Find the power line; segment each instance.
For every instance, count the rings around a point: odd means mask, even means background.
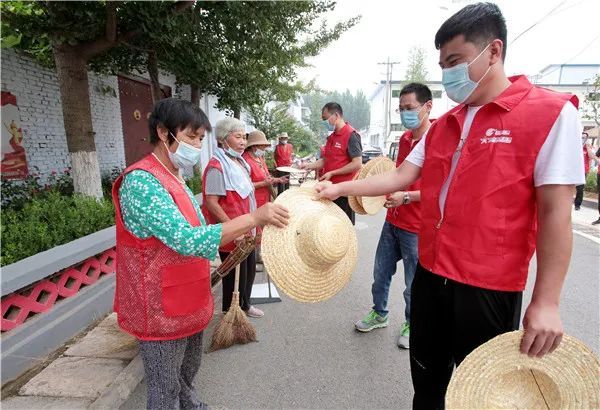
[[[571,57],[561,64],[557,65],[557,67],[549,72],[544,74],[544,76],[547,76],[551,74],[560,69],[560,68],[576,58],[589,48],[594,42],[600,38],[600,34],[598,34],[595,38],[590,41],[585,47],[581,49],[578,53]]]
[[[526,29],[519,34],[512,40],[508,43],[511,45],[519,38],[523,35],[542,22],[547,18],[552,15],[554,11],[555,11],[560,7],[568,1],[564,0],[562,1],[539,20],[534,23]]]

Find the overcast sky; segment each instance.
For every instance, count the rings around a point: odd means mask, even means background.
[[[422,46],[427,54],[427,68],[430,80],[441,80],[441,70],[438,65],[438,53],[433,44],[435,34],[441,24],[456,11],[474,1],[462,0],[339,0],[335,11],[328,17],[328,21],[340,21],[356,15],[362,15],[362,21],[344,34],[318,56],[309,60],[315,67],[298,71],[301,80],[306,81],[314,78],[321,87],[328,90],[361,89],[369,96],[378,81],[385,80],[385,66],[376,64],[388,60],[402,62],[394,67],[393,77],[396,81],[404,78],[409,50],[414,46]],[[507,21],[509,43],[507,50],[506,70],[509,75],[521,73],[530,75],[535,74],[549,64],[576,63],[600,63],[600,0],[496,0]],[[533,24],[544,19],[513,43],[514,38]],[[557,6],[559,6],[550,16],[543,18]]]

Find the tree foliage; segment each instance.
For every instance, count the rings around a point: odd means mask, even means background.
[[[427,81],[428,73],[426,68],[426,64],[425,60],[426,56],[426,52],[423,48],[419,47],[413,47],[409,53],[408,66],[405,75],[405,83],[412,82],[426,83]]]
[[[364,93],[360,90],[353,94],[348,89],[342,92],[335,91],[333,92],[325,92],[321,90],[316,90],[303,96],[304,101],[310,110],[310,114],[305,120],[312,131],[318,136],[321,141],[324,141],[329,133],[325,128],[322,122],[321,115],[322,107],[329,102],[336,102],[341,105],[344,112],[344,117],[355,129],[360,130],[368,128],[370,123],[370,105],[368,100]]]
[[[585,97],[583,107],[583,118],[593,120],[597,127],[600,127],[600,75],[596,75],[594,79],[588,86]]]
[[[287,132],[296,154],[302,157],[313,154],[318,150],[320,143],[315,133],[300,123],[288,113],[288,105],[284,103],[278,103],[264,106],[256,105],[247,110],[250,117],[250,125],[265,133],[267,138],[273,140],[283,132]]]

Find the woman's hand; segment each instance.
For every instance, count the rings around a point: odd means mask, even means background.
[[[253,218],[258,226],[273,225],[277,227],[282,228],[288,224],[289,216],[288,210],[280,205],[269,202],[252,212],[251,214]]]

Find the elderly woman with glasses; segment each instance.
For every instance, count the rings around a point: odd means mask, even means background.
[[[242,155],[246,146],[246,136],[244,123],[234,118],[225,118],[216,123],[215,131],[218,147],[209,162],[205,170],[203,180],[203,214],[210,223],[222,223],[252,212],[257,208],[254,186],[250,178],[251,168]],[[239,295],[240,306],[247,316],[258,318],[264,315],[262,311],[249,303],[256,272],[256,255],[254,251],[240,264]],[[234,274],[230,272],[223,278],[222,285],[223,292],[222,305],[222,311],[226,312],[230,306],[234,289]],[[222,262],[235,248],[235,240],[222,244],[219,248],[219,254]],[[256,229],[250,229],[237,239],[241,239],[244,235],[256,235]]]
[[[116,279],[115,308],[120,328],[138,339],[148,387],[147,409],[206,408],[191,385],[200,367],[203,331],[212,318],[214,307],[210,284],[210,260],[215,258],[218,247],[261,225],[268,224],[284,227],[288,212],[275,204],[268,204],[256,211],[210,225],[203,218],[199,205],[183,179],[180,171],[193,167],[200,160],[201,144],[206,132],[212,128],[204,112],[189,102],[173,99],[163,99],[157,103],[149,119],[150,141],[153,146],[152,153],[128,167],[114,183],[112,195],[116,211]]]

